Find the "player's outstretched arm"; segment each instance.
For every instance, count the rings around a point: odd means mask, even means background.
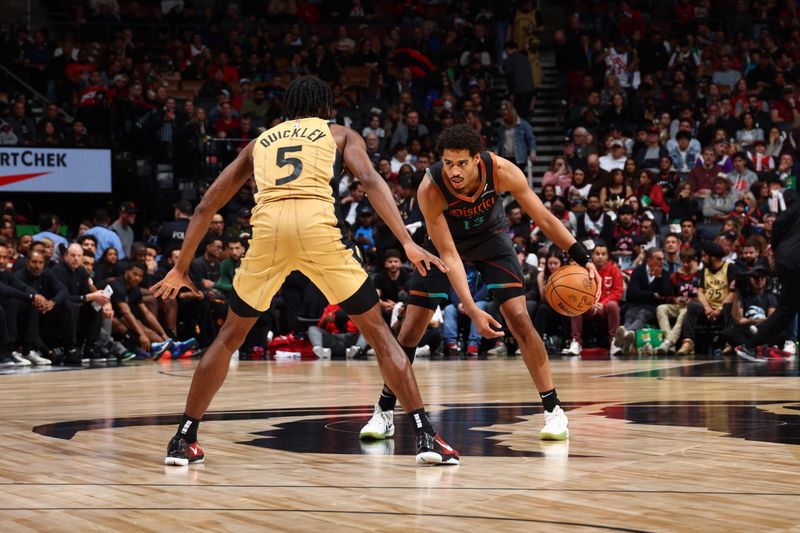
[[[595,279],[597,288],[596,301],[600,298],[602,282],[599,275],[591,260],[587,250],[547,208],[535,192],[528,185],[527,178],[515,164],[495,154],[498,172],[498,191],[512,193],[520,206],[539,226],[545,235],[563,250],[567,251],[573,260],[586,268]]]
[[[408,232],[389,188],[383,179],[374,168],[367,154],[365,142],[358,133],[348,128],[334,126],[337,133],[345,136],[345,145],[343,151],[343,157],[345,165],[362,183],[372,206],[403,246],[407,257],[424,277],[432,265],[436,265],[442,272],[447,272],[447,267],[443,261],[423,249],[414,242]]]
[[[204,195],[191,218],[181,249],[179,259],[173,268],[164,279],[150,288],[156,297],[162,297],[167,300],[176,297],[182,287],[188,287],[195,295],[201,295],[189,278],[187,273],[198,246],[207,233],[212,218],[244,185],[253,173],[253,165],[252,158],[254,139],[239,154],[235,160],[225,167]]]
[[[482,337],[491,338],[503,336],[502,326],[488,314],[478,308],[470,292],[465,271],[442,210],[445,201],[441,194],[427,179],[423,179],[418,191],[419,204],[431,238],[445,263],[449,266],[448,277],[450,282],[464,307],[465,312],[471,319]]]

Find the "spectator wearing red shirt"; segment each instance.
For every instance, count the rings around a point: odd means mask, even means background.
[[[324,310],[321,319],[316,327],[310,327],[308,331],[309,340],[313,346],[313,353],[324,360],[332,357],[341,358],[351,358],[363,356],[368,345],[364,337],[359,332],[356,326],[338,305],[330,303]]]
[[[607,321],[609,339],[613,338],[620,324],[620,302],[623,292],[623,278],[621,272],[614,262],[609,261],[609,250],[607,245],[600,240],[592,252],[592,260],[597,269],[602,281],[601,294],[600,300],[591,307],[586,313],[571,318],[572,340],[569,347],[563,353],[570,355],[580,355],[582,345],[583,325],[584,319],[601,319]],[[622,350],[611,342],[611,355],[616,355]]]
[[[214,124],[214,132],[219,136],[228,137],[231,131],[239,128],[240,124],[239,119],[234,116],[232,107],[229,102],[225,102],[220,105],[221,111],[220,116]]]
[[[669,206],[666,201],[663,189],[654,180],[650,172],[644,170],[639,173],[638,180],[639,183],[637,189],[636,194],[644,204],[662,211],[665,215],[669,213]],[[649,199],[649,205],[643,199],[646,195]]]
[[[692,196],[696,198],[703,198],[709,195],[713,187],[713,182],[717,175],[723,173],[722,167],[715,163],[715,156],[714,149],[710,147],[706,147],[703,151],[702,158],[702,166],[696,167],[690,172],[688,180],[692,189]]]
[[[223,53],[220,53],[215,64],[209,70],[209,75],[212,79],[218,70],[222,70],[222,80],[230,85],[238,82],[240,78],[239,73],[237,68],[229,64],[227,54]]]

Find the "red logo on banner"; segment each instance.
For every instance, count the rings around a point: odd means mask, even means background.
[[[6,176],[0,176],[0,187],[14,183],[30,179],[52,173],[50,172],[40,172],[36,173],[21,174]]]

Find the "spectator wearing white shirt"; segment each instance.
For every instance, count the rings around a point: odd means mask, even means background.
[[[624,166],[627,159],[622,141],[618,139],[614,139],[611,143],[610,152],[600,158],[600,167],[604,170],[608,172],[614,169],[624,169]]]

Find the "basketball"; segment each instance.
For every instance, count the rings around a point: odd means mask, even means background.
[[[575,264],[570,264],[562,267],[552,274],[544,289],[545,297],[550,306],[559,313],[570,317],[580,315],[589,309],[596,302],[596,280],[591,277],[586,269]]]

